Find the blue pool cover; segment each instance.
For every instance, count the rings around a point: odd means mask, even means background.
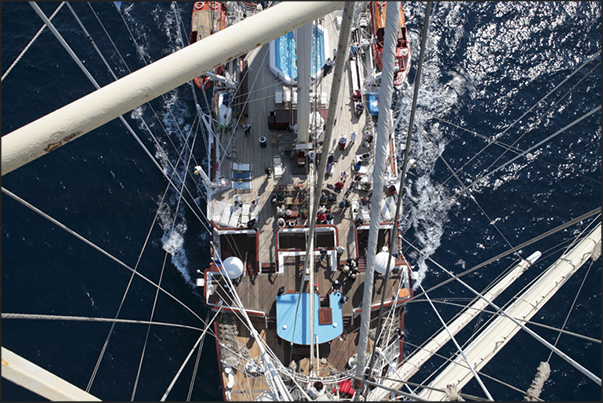
[[[300,302],[298,308],[299,293],[288,293],[276,297],[277,331],[278,336],[287,341],[302,345],[310,345],[310,308],[309,293],[302,293]],[[315,310],[314,329],[315,333],[318,337],[318,343],[324,343],[332,340],[342,334],[343,330],[343,322],[341,299],[341,292],[332,292],[329,299],[332,316],[332,323],[329,324],[319,325],[319,316],[318,311],[320,307],[318,294],[314,294],[314,306]]]

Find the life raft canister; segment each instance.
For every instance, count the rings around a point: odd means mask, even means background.
[[[197,10],[201,10],[203,8],[204,4],[204,2],[196,2],[194,5],[194,9]]]

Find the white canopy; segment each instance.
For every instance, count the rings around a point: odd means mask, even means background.
[[[382,275],[384,275],[386,272],[387,263],[389,258],[389,253],[384,251],[377,254],[376,253],[375,260],[375,271]],[[390,273],[391,273],[395,266],[395,258],[392,257],[392,259],[390,265]]]
[[[232,256],[227,258],[223,261],[223,265],[226,272],[230,279],[235,279],[239,277],[243,274],[244,268],[243,263],[238,257]]]

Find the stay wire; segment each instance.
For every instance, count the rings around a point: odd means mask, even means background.
[[[128,265],[106,251],[82,236],[57,220],[42,211],[3,187],[2,186],[1,191],[24,206],[30,209],[67,232],[85,243],[109,258],[121,266],[134,273],[154,287],[157,287],[176,302],[181,305],[203,323],[203,320],[194,311],[181,301],[166,290],[162,288],[151,280],[133,269]]]
[[[3,82],[4,80],[15,66],[21,59],[25,53],[33,44],[44,30],[46,28],[46,24],[44,24],[21,52],[2,76],[0,81]],[[64,1],[60,3],[60,4],[49,18],[50,22],[64,5],[69,4]]]
[[[165,198],[169,189],[169,184],[163,194],[160,204],[157,209],[152,223],[151,224],[136,263],[134,271],[137,271],[139,265],[151,234]],[[87,389],[89,391],[91,387],[111,337],[115,326],[115,322],[109,330],[102,349],[90,379]],[[130,277],[129,281],[124,292],[122,299],[115,315],[116,320],[119,316],[122,308],[131,285],[134,278],[134,272],[133,272]]]
[[[122,63],[130,74],[131,71],[103,24],[90,2],[87,2],[92,12],[103,29],[119,56]],[[141,122],[155,142],[155,143],[158,148],[165,156],[166,160],[173,170],[175,169],[170,160],[158,141],[141,113],[140,118]],[[178,150],[171,137],[172,136],[167,135],[167,131],[162,121],[159,117],[157,112],[149,101],[147,104],[151,110],[155,118],[175,150]],[[181,137],[184,137],[178,121],[174,115],[165,94],[161,95],[163,101],[166,106],[169,113],[176,125]],[[141,49],[140,48],[122,13],[119,13],[124,23],[137,50]],[[146,66],[148,62],[142,53],[140,53],[142,59]],[[118,79],[110,68],[108,69],[116,81]],[[99,51],[99,54],[107,66],[109,65]],[[190,194],[190,190],[186,188],[190,196],[194,201],[194,197]],[[199,192],[202,197],[206,197],[204,192]],[[199,208],[201,215],[204,215],[203,210]],[[179,175],[179,180],[184,181]],[[197,161],[195,160],[196,165],[198,165]],[[188,143],[185,144],[188,148]]]
[[[514,319],[527,325],[531,325],[554,331],[560,334],[563,334],[592,342],[594,343],[601,344],[602,340],[585,335],[569,331],[529,320],[515,317]],[[445,305],[469,309],[478,309],[462,304],[451,302],[451,298],[433,298],[432,302]],[[501,316],[497,312],[485,309],[481,309],[480,312],[485,314]],[[413,303],[418,303],[427,302],[427,299],[412,300]],[[512,299],[517,300],[516,295]]]
[[[464,276],[489,264],[493,262],[518,251],[538,241],[564,229],[588,218],[601,212],[601,206],[593,210],[554,228],[525,242],[520,245],[510,249],[473,267],[464,271],[459,274],[428,289],[426,293],[434,290],[459,278]],[[423,295],[423,293],[419,293],[403,303],[405,304]],[[419,253],[423,253],[420,250]]]
[[[166,322],[158,322],[142,320],[125,319],[94,317],[73,316],[61,315],[35,314],[9,313],[3,312],[0,317],[4,319],[39,320],[89,322],[117,323],[128,324],[141,324],[146,325],[150,323],[157,326],[175,327],[199,331],[203,331],[202,328],[174,323]]]
[[[494,228],[504,240],[511,249],[513,246],[500,230],[496,224],[494,220],[492,220],[479,203],[474,195],[472,195],[456,173],[448,163],[444,157],[440,154],[440,159],[444,162],[447,167],[452,173],[452,174],[457,180],[461,187],[463,191],[478,207],[482,213],[488,220],[489,224],[493,226]]]
[[[143,362],[144,356],[148,342],[148,338],[150,333],[151,325],[149,324],[147,328],[147,331],[140,360],[135,382],[133,388],[131,400],[134,400],[138,384],[138,382]],[[177,214],[182,198],[182,188],[186,184],[183,180],[182,185],[180,191],[180,195],[175,209],[174,218],[171,226],[169,238],[173,232],[175,227],[177,218],[178,218]],[[158,284],[160,287],[164,275],[167,258],[169,253],[166,250],[164,254],[164,259]],[[156,291],[151,313],[151,322],[153,319],[159,294],[159,288]],[[191,159],[189,154],[189,156],[185,170],[185,172],[188,171]],[[191,154],[194,147],[195,140],[197,138],[195,137],[191,146]]]
[[[533,124],[532,128],[528,129],[511,144],[509,149],[505,149],[502,154],[495,159],[485,170],[486,172],[512,148],[526,135],[544,119],[557,105],[573,91],[576,87],[590,75],[590,73],[600,66],[602,62],[599,62],[575,84],[567,91],[555,102],[551,106],[548,110],[541,115]]]
[[[580,66],[563,80],[548,93],[531,107],[521,116],[517,119],[502,132],[494,136],[495,139],[503,135],[512,127],[535,108],[539,103],[543,101],[560,87],[568,80],[598,56],[600,55],[600,50],[590,57]],[[496,144],[493,142],[488,144],[468,161],[460,168],[456,172],[460,171],[466,165],[472,160],[482,153],[482,152],[492,144]],[[450,176],[445,182],[451,178]],[[442,120],[437,118],[435,119]]]

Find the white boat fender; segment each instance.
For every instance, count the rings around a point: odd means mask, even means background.
[[[227,374],[228,380],[226,387],[229,389],[231,389],[234,387],[235,383],[234,377],[232,372],[232,368],[230,367],[225,367],[224,369],[224,373]]]

